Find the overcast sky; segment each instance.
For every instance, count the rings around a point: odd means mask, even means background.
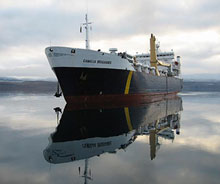
[[[0,0],[0,77],[10,76],[23,77],[48,78],[54,78],[54,74],[51,70],[44,52],[45,48],[50,45],[76,47],[85,48],[84,34],[79,32],[80,24],[84,22],[87,4],[88,1],[88,7],[89,19],[93,22],[92,31],[90,35],[91,41],[91,49],[107,51],[112,47],[116,47],[120,51],[126,51],[131,54],[148,52],[150,34],[154,33],[160,42],[161,50],[166,51],[174,50],[175,54],[181,56],[182,64],[182,72],[184,75],[199,74],[220,74],[220,0],[117,0],[30,0]]]

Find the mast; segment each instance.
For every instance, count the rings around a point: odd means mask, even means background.
[[[85,26],[86,32],[86,41],[85,39],[86,43],[86,49],[89,49],[90,48],[89,41],[89,32],[88,21],[88,17],[86,13],[85,17],[86,23],[86,28]]]
[[[88,16],[86,13],[85,18],[85,20],[86,22],[82,24],[84,27],[86,31],[86,40],[85,38],[86,49],[90,49],[89,38],[89,28],[92,28],[88,25],[91,24],[92,24],[92,22],[88,22]],[[80,26],[80,32],[82,32],[82,28]]]

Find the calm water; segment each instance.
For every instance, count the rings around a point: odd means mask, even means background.
[[[65,106],[65,102],[61,99],[56,99],[52,96],[0,95],[0,112],[1,116],[0,123],[0,183],[64,183],[82,183],[86,182],[98,184],[107,183],[175,183],[205,183],[219,183],[220,177],[220,93],[200,93],[182,93],[180,99],[136,107],[122,107],[110,109],[77,110],[70,106]],[[61,108],[63,114],[54,112],[55,106]]]

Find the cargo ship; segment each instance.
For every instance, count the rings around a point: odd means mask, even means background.
[[[150,44],[150,54],[141,54],[131,55],[125,52],[118,52],[116,48],[109,49],[109,53],[98,50],[91,50],[89,42],[89,29],[91,22],[88,21],[88,17],[87,14],[85,18],[86,22],[82,24],[86,31],[86,49],[76,48],[51,46],[46,48],[45,52],[48,59],[49,63],[57,78],[65,100],[69,103],[73,102],[78,103],[85,102],[92,103],[106,103],[108,102],[113,103],[124,102],[128,100],[138,100],[143,101],[155,99],[156,100],[160,100],[169,95],[174,95],[181,91],[183,86],[183,82],[180,76],[180,59],[179,55],[175,60],[173,51],[171,52],[160,52],[157,45],[155,36],[151,33]]]

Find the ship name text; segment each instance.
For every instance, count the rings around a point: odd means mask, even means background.
[[[87,63],[100,64],[111,64],[112,62],[111,61],[97,60],[83,59],[83,63]]]

